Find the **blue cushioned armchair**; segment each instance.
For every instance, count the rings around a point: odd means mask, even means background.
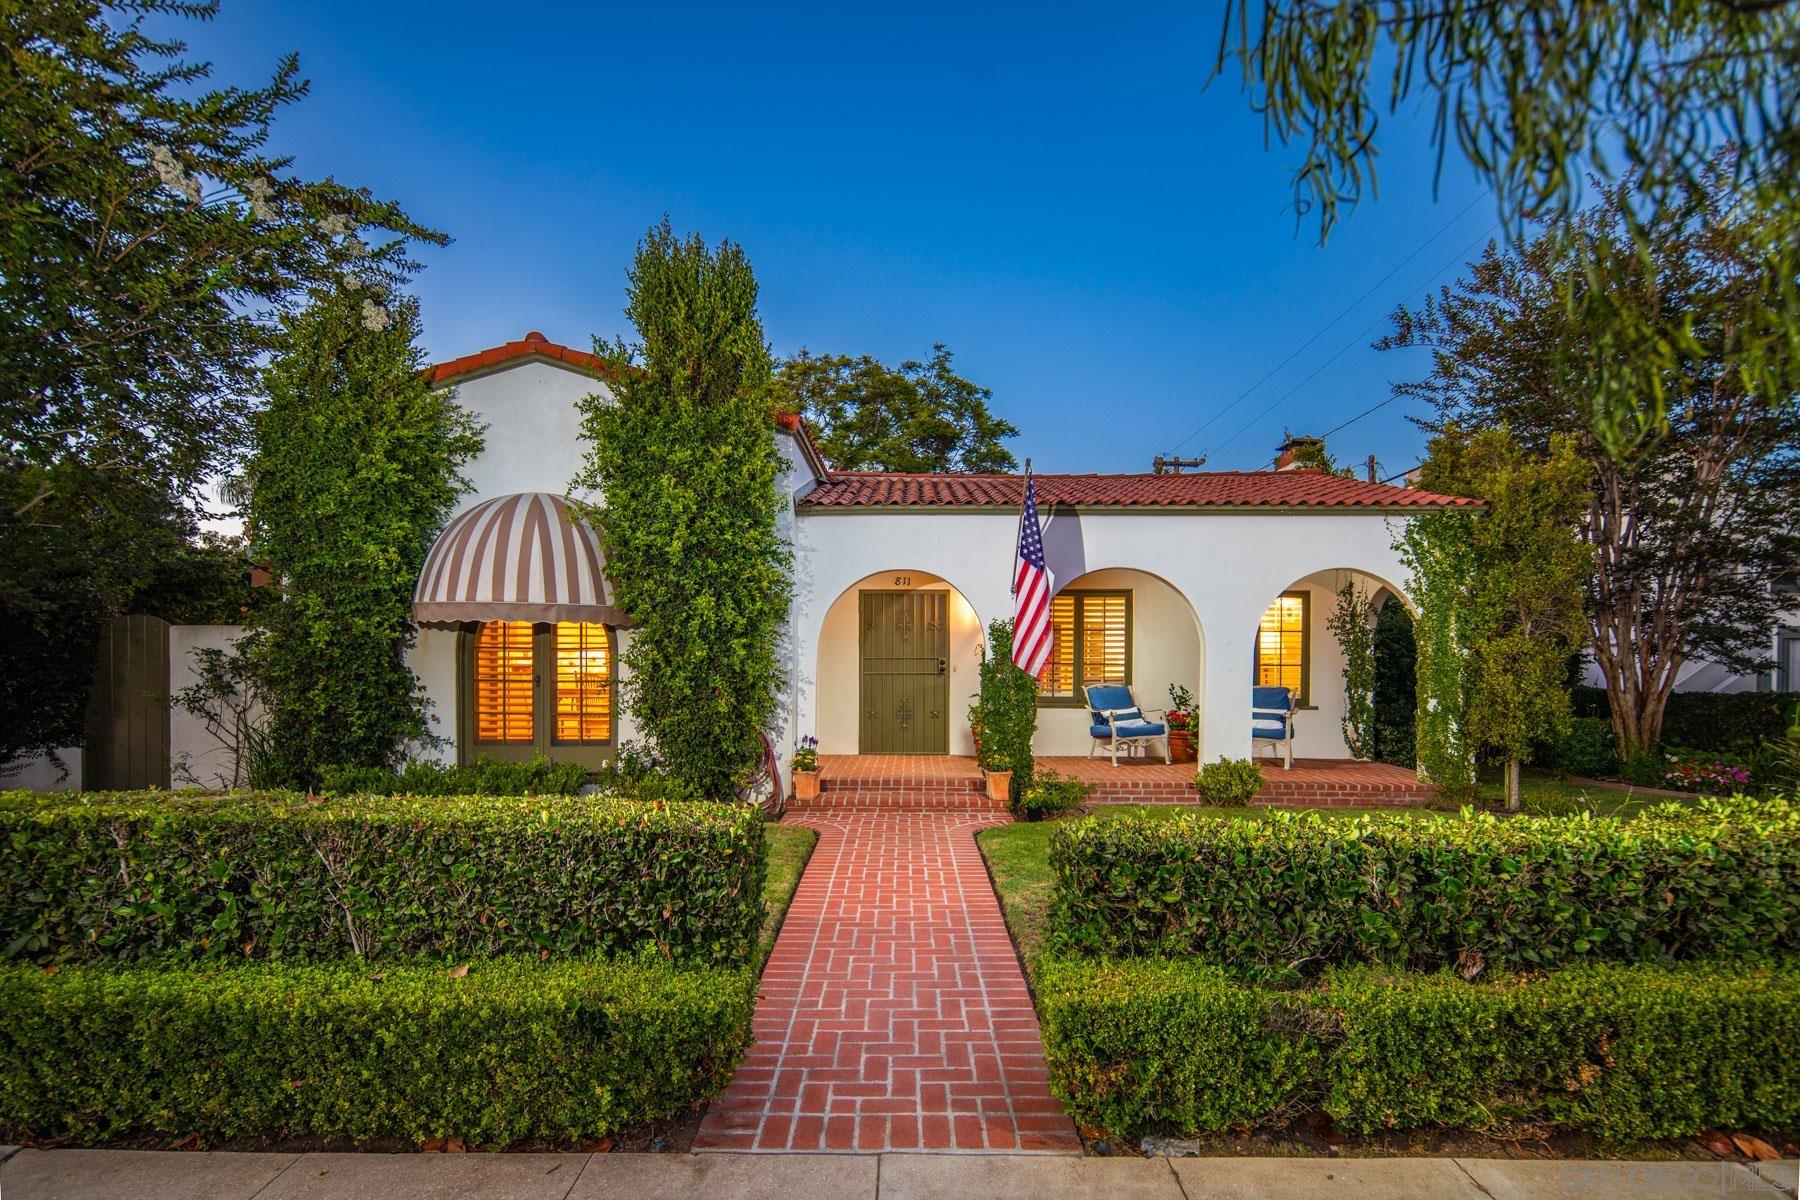
[[[1166,723],[1149,719],[1161,715],[1161,709],[1148,714],[1138,703],[1128,685],[1092,685],[1084,689],[1090,712],[1092,742],[1090,746],[1090,758],[1104,742],[1109,750],[1112,765],[1116,767],[1119,749],[1124,746],[1129,754],[1134,747],[1162,741],[1165,761],[1170,761]]]
[[[1285,769],[1291,769],[1293,760],[1294,709],[1292,695],[1288,688],[1277,686],[1259,686],[1253,688],[1252,737],[1252,758],[1258,743],[1268,743],[1279,747],[1285,751]]]

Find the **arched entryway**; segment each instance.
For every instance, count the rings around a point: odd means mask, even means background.
[[[868,575],[843,591],[827,610],[820,629],[817,657],[817,733],[822,755],[877,754],[967,755],[975,753],[966,713],[978,688],[982,621],[957,587],[930,572],[901,568]]]
[[[1390,598],[1411,605],[1401,588],[1367,571],[1335,567],[1300,576],[1270,599],[1259,619],[1252,647],[1253,685],[1260,688],[1287,688],[1294,702],[1293,749],[1295,758],[1346,759],[1354,757],[1344,726],[1346,707],[1345,677],[1346,653],[1330,627],[1348,586],[1363,603],[1365,616],[1371,629],[1381,606]],[[1271,743],[1257,743],[1256,753],[1263,756],[1277,750]]]
[[[1186,596],[1156,574],[1133,568],[1104,568],[1090,571],[1060,584],[1051,604],[1055,639],[1051,661],[1041,681],[1035,752],[1047,756],[1088,755],[1094,744],[1084,690],[1090,684],[1108,683],[1129,685],[1141,707],[1157,712],[1171,707],[1173,689],[1185,689],[1197,712],[1203,704],[1204,637],[1200,622]]]

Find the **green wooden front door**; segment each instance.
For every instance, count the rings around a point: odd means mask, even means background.
[[[861,595],[859,748],[864,753],[945,754],[948,749],[948,665],[947,592],[891,592],[862,591]]]

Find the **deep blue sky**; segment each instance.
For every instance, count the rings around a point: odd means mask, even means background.
[[[762,315],[774,349],[871,354],[893,363],[948,342],[964,375],[994,390],[993,407],[1023,429],[1013,449],[1043,470],[1146,470],[1157,451],[1208,452],[1213,468],[1262,466],[1285,428],[1318,433],[1389,397],[1391,381],[1419,374],[1423,357],[1369,349],[1394,305],[1449,277],[1494,224],[1494,208],[1456,163],[1435,198],[1424,121],[1411,112],[1385,124],[1381,196],[1350,214],[1321,249],[1311,222],[1296,226],[1289,175],[1297,150],[1264,146],[1262,127],[1232,75],[1203,90],[1219,36],[1219,6],[713,4],[569,5],[230,0],[212,24],[180,23],[195,56],[214,60],[216,81],[258,82],[285,50],[297,50],[314,93],[281,118],[276,149],[297,155],[299,169],[373,187],[457,240],[423,255],[425,349],[436,359],[471,352],[537,330],[571,345],[625,332],[623,278],[638,236],[666,211],[678,229],[743,243],[762,283]],[[1414,463],[1422,442],[1397,401],[1331,439],[1340,459],[1376,453],[1389,474]]]

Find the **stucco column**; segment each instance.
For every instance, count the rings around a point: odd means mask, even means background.
[[[1253,642],[1257,625],[1252,621],[1220,622],[1208,626],[1206,648],[1202,670],[1203,693],[1200,699],[1200,721],[1199,758],[1202,763],[1223,757],[1239,759],[1251,756],[1251,703],[1253,684]]]

